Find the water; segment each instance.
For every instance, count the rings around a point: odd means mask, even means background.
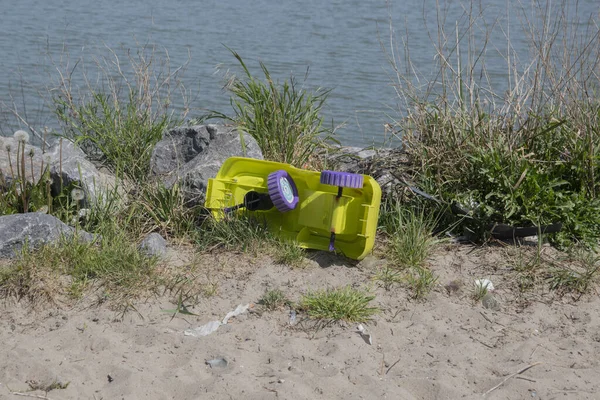
[[[15,107],[23,118],[36,126],[58,127],[47,102],[46,87],[59,77],[52,62],[59,64],[67,50],[73,63],[79,56],[91,63],[93,55],[107,55],[107,48],[115,49],[123,59],[126,49],[139,48],[139,43],[153,43],[167,49],[173,66],[189,62],[184,81],[193,98],[191,118],[209,109],[230,113],[229,97],[222,88],[226,71],[240,72],[238,64],[225,45],[239,52],[254,72],[258,72],[258,60],[263,61],[277,79],[285,79],[292,73],[301,80],[309,67],[307,87],[323,86],[334,90],[327,104],[326,117],[340,127],[338,133],[342,143],[360,146],[379,145],[390,140],[385,124],[398,117],[402,110],[394,88],[393,72],[382,48],[390,49],[389,21],[391,16],[398,39],[407,32],[411,46],[411,58],[417,70],[428,71],[434,64],[437,17],[435,13],[435,0],[404,0],[388,4],[383,0],[305,0],[301,2],[266,0],[244,1],[207,0],[203,1],[113,0],[22,0],[15,2],[0,0],[4,6],[0,29],[0,100],[5,105],[0,123],[0,132],[8,134],[25,123],[14,120],[5,107]],[[506,44],[500,26],[518,26],[523,22],[509,16],[517,0],[481,0],[473,2],[475,11],[483,14],[481,23],[499,18],[501,23],[491,33],[501,47]],[[506,85],[506,63],[491,45],[486,55],[491,83],[501,91]],[[463,25],[464,2],[439,0],[446,14],[445,23],[451,34],[456,21]],[[598,0],[581,0],[576,11],[583,21],[599,14]],[[518,52],[526,55],[527,45],[523,35],[513,34],[513,44]]]

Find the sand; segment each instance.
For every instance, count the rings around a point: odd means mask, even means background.
[[[35,398],[64,399],[486,399],[600,399],[600,299],[596,290],[575,302],[572,296],[540,291],[523,295],[517,292],[503,248],[478,248],[465,245],[446,245],[429,261],[440,280],[424,301],[412,301],[406,288],[396,287],[386,292],[371,279],[379,262],[371,259],[358,264],[320,252],[302,269],[273,264],[269,259],[235,254],[205,255],[203,261],[218,291],[189,308],[196,315],[173,315],[163,311],[174,308],[174,298],[168,294],[141,301],[125,313],[85,301],[33,310],[28,304],[5,301],[0,307],[0,399],[24,399],[13,391]],[[362,339],[354,324],[338,323],[320,326],[298,314],[296,325],[289,324],[289,309],[267,311],[257,302],[267,289],[279,288],[294,301],[309,289],[345,286],[370,287],[382,312],[365,326],[372,337],[372,346]],[[234,318],[211,335],[199,338],[184,335],[184,331],[221,318],[240,304],[256,304],[247,312]],[[500,310],[494,311],[472,300],[470,285],[477,278],[492,279]],[[205,361],[220,358],[227,359],[228,366],[211,368]],[[65,389],[31,391],[54,383],[69,384]],[[457,290],[448,282],[461,281]]]

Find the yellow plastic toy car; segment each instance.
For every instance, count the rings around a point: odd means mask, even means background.
[[[227,214],[243,209],[263,216],[270,230],[285,238],[296,240],[300,247],[341,252],[347,257],[361,260],[373,249],[376,232],[381,198],[381,190],[377,182],[369,176],[342,172],[328,171],[318,172],[299,169],[287,164],[239,157],[231,157],[224,162],[215,178],[209,180],[207,190],[205,205],[217,219],[222,219]]]

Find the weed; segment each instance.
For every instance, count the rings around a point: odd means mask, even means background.
[[[420,267],[413,267],[409,269],[407,274],[406,279],[408,286],[412,293],[412,298],[417,300],[422,299],[431,291],[433,287],[437,282],[438,278],[428,268]]]
[[[207,216],[201,225],[197,241],[202,250],[209,250],[217,248],[221,248],[227,250],[256,252],[260,249],[264,250],[264,243],[269,244],[272,239],[272,235],[268,229],[265,221],[259,219],[249,213],[227,214],[223,220],[218,220],[211,215]]]
[[[252,136],[257,141],[265,159],[288,163],[302,168],[318,149],[325,147],[328,142],[334,141],[333,130],[324,127],[323,118],[320,114],[330,91],[319,88],[312,92],[299,88],[294,76],[280,84],[275,82],[266,66],[261,61],[260,65],[266,82],[261,81],[253,76],[239,54],[230,50],[241,66],[245,74],[245,81],[235,76],[231,77],[226,87],[232,94],[231,104],[235,114],[232,118],[218,112],[214,115],[234,121],[240,128]]]
[[[356,289],[347,286],[343,288],[322,290],[308,293],[302,297],[300,305],[308,314],[310,318],[329,321],[366,322],[370,320],[380,310],[376,307],[370,307],[369,304],[375,297],[367,292]]]
[[[399,268],[406,268],[421,267],[430,255],[434,248],[440,241],[432,235],[432,231],[435,225],[435,218],[426,215],[424,210],[418,211],[405,206],[398,202],[385,205],[381,212],[380,219],[380,225],[389,238],[389,243],[388,248],[391,253],[389,257],[394,265]]]
[[[405,281],[403,273],[397,268],[394,268],[386,265],[377,272],[373,278],[377,282],[387,291],[391,290],[393,286],[403,283]]]
[[[302,266],[305,261],[305,257],[306,253],[304,249],[300,247],[296,241],[281,239],[274,239],[272,244],[273,250],[274,261],[279,264],[282,264],[297,268]]]
[[[266,309],[271,311],[279,309],[289,302],[286,297],[282,291],[278,289],[274,289],[266,291],[262,298],[260,299],[259,303],[263,305]]]
[[[218,220],[211,215],[206,217],[200,227],[197,235],[197,242],[201,250],[207,251],[219,248],[225,250],[247,252],[254,254],[260,253],[271,256],[275,263],[287,265],[297,269],[305,265],[305,250],[300,247],[296,241],[286,238],[281,238],[273,234],[269,229],[265,220],[251,213],[240,212],[227,214],[222,220]]]
[[[483,299],[488,293],[488,286],[486,285],[481,284],[477,284],[475,285],[474,286],[473,291],[471,296],[474,301],[477,302]]]
[[[130,217],[129,221],[136,226],[138,231],[147,233],[152,232],[158,232],[168,238],[169,236],[182,237],[190,236],[195,232],[197,215],[200,213],[199,207],[194,207],[187,204],[183,193],[177,183],[170,188],[167,188],[160,184],[146,184],[141,186],[134,202],[132,202],[128,212]]]
[[[66,294],[78,297],[88,285],[95,284],[103,288],[106,295],[111,297],[114,302],[122,302],[141,294],[151,286],[157,260],[140,254],[135,246],[127,240],[124,234],[105,231],[101,240],[97,243],[84,242],[75,237],[71,239],[65,239],[56,245],[47,245],[35,251],[27,247],[23,248],[21,254],[4,269],[0,278],[0,296],[5,297],[25,298],[35,305],[47,303],[55,303],[60,296]],[[64,280],[64,275],[71,277],[69,283]]]
[[[438,198],[449,203],[454,201],[470,211],[471,218],[460,219],[460,224],[482,238],[489,223],[505,223],[524,226],[563,222],[563,231],[550,239],[555,243],[566,247],[578,239],[593,244],[600,236],[600,181],[596,178],[600,172],[600,104],[597,99],[600,48],[597,44],[600,28],[594,16],[588,22],[592,29],[582,28],[582,21],[571,21],[570,2],[564,0],[547,8],[542,1],[531,9],[513,6],[510,12],[520,15],[524,22],[518,35],[528,41],[530,59],[520,57],[512,44],[516,29],[503,26],[507,79],[504,93],[496,93],[490,83],[485,55],[490,47],[497,48],[500,44],[487,41],[504,22],[501,17],[491,24],[476,12],[475,1],[464,7],[464,14],[448,33],[443,7],[435,9],[439,23],[429,35],[438,54],[435,74],[420,74],[404,55],[410,54],[410,41],[404,37],[405,50],[388,54],[397,80],[396,90],[402,102],[402,116],[394,123],[413,164],[417,184],[427,185]]]
[[[574,292],[580,295],[587,293],[596,280],[600,272],[600,258],[596,253],[578,249],[574,255],[576,264],[572,267],[555,267],[551,269],[547,277],[547,281],[551,290],[555,290],[561,292]]]
[[[162,139],[163,131],[170,126],[183,121],[187,108],[184,103],[182,115],[177,116],[170,109],[173,99],[173,91],[181,88],[179,77],[184,68],[171,71],[168,55],[161,57],[153,46],[144,46],[134,55],[127,51],[129,65],[123,65],[115,51],[109,49],[110,54],[97,60],[94,66],[101,82],[97,87],[90,84],[83,61],[76,63],[79,69],[57,66],[58,71],[69,69],[61,74],[56,88],[52,89],[55,113],[62,124],[65,136],[77,143],[93,161],[100,162],[138,182],[146,179],[149,168],[151,154],[155,144]],[[83,80],[89,84],[81,91],[75,91],[71,85],[71,76],[79,71],[83,74]],[[131,71],[130,75],[123,71]]]

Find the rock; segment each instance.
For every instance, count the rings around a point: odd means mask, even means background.
[[[116,178],[108,174],[99,171],[86,157],[85,153],[73,143],[67,140],[63,139],[61,144],[59,140],[55,145],[48,150],[47,155],[51,160],[50,171],[52,181],[52,195],[57,196],[61,190],[61,176],[63,187],[75,183],[80,186],[85,192],[85,198],[81,206],[86,206],[93,204],[102,199],[109,193],[114,190],[116,183]]]
[[[203,204],[208,180],[215,177],[222,163],[229,157],[240,156],[259,159],[264,159],[256,141],[246,133],[241,133],[234,127],[229,127],[214,125],[197,125],[188,127],[178,127],[166,133],[164,138],[156,146],[151,157],[151,173],[159,178],[168,189],[178,182],[190,206]]]
[[[149,256],[153,256],[160,257],[164,256],[167,250],[167,243],[165,239],[161,235],[157,233],[151,233],[143,239],[139,246],[139,250],[145,254]]]
[[[0,216],[0,258],[10,258],[15,256],[21,249],[25,243],[32,248],[37,248],[45,244],[59,241],[64,235],[67,239],[73,236],[75,229],[65,224],[58,219],[50,215],[39,213],[26,213],[24,214],[17,214]],[[78,235],[82,240],[89,241],[93,240],[92,235],[79,229]]]
[[[405,168],[409,165],[408,157],[405,151],[401,149],[381,148],[339,147],[326,157],[329,168],[338,171],[364,174],[372,176],[378,183],[382,190],[382,199],[384,200],[400,190],[404,190],[405,186],[395,176],[401,177]]]
[[[499,311],[501,307],[499,301],[490,293],[488,293],[483,296],[482,300],[482,304],[486,309],[490,309],[494,311]]]

